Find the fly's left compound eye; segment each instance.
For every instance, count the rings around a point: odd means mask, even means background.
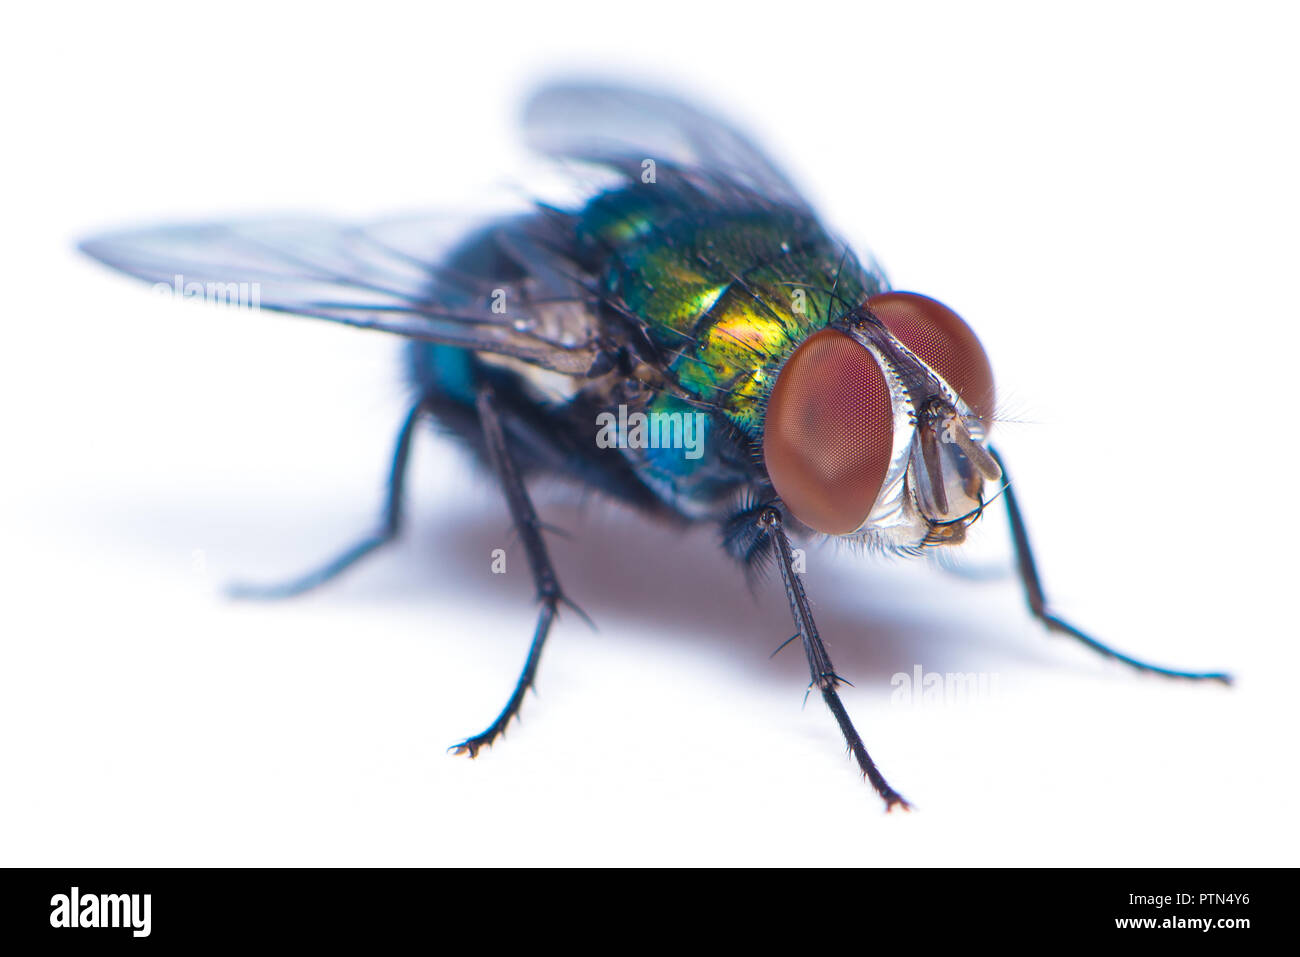
[[[786,361],[773,387],[766,409],[763,449],[766,467],[774,488],[797,519],[814,530],[829,534],[847,534],[859,528],[868,516],[880,492],[891,459],[893,439],[893,413],[889,389],[875,355],[851,337],[835,330],[823,329],[806,339]]]
[[[994,411],[995,397],[991,366],[983,348],[972,330],[955,312],[936,300],[915,293],[889,292],[869,298],[866,304],[898,340],[941,376],[984,424],[986,429],[991,425]]]

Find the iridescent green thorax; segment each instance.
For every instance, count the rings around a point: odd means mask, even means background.
[[[761,431],[763,403],[782,362],[800,341],[867,297],[881,291],[883,283],[806,213],[777,207],[754,208],[754,203],[697,207],[694,192],[662,184],[640,185],[597,197],[584,211],[581,229],[586,243],[603,253],[602,282],[632,315],[644,322],[649,336],[668,358],[668,367],[686,393],[721,411],[734,424],[751,435]]]

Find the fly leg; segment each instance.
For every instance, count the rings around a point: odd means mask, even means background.
[[[395,539],[401,529],[403,491],[413,431],[423,409],[423,399],[409,410],[398,433],[391,463],[382,523],[379,530],[355,543],[319,568],[285,582],[265,585],[246,583],[236,583],[228,586],[227,593],[233,598],[262,600],[287,598],[302,594],[330,581],[366,556]]]
[[[1221,672],[1194,672],[1171,669],[1145,662],[1124,654],[1093,638],[1053,613],[1047,603],[1035,562],[1026,529],[1005,465],[996,451],[990,448],[990,452],[1002,469],[1004,484],[1003,494],[1006,504],[1016,556],[1019,575],[1022,581],[1031,613],[1051,630],[1070,636],[1100,654],[1124,663],[1138,670],[1176,678],[1219,681],[1225,684],[1231,684],[1231,676]]]
[[[844,681],[835,671],[813,620],[803,584],[794,568],[792,549],[778,510],[769,506],[760,510],[757,521],[760,529],[774,544],[783,580],[799,637],[806,653],[811,673],[811,687],[817,687],[837,722],[849,748],[865,776],[885,803],[887,812],[897,806],[909,811],[910,804],[889,785],[869,755],[861,738],[855,729],[837,693],[837,686]]]
[[[508,447],[500,413],[490,386],[480,387],[476,403],[488,457],[501,482],[513,523],[523,545],[537,590],[541,607],[527,658],[514,690],[502,711],[487,729],[454,746],[454,752],[475,757],[481,748],[491,745],[518,713],[526,692],[533,685],[542,651],[560,604],[565,604],[582,614],[562,593],[542,536],[542,527],[527,492],[521,475]]]

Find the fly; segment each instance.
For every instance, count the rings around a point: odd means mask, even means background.
[[[273,221],[188,224],[111,234],[83,241],[80,249],[108,266],[151,282],[255,289],[263,308],[383,331],[407,338],[406,365],[415,396],[397,433],[382,527],[321,567],[287,583],[240,588],[244,596],[271,598],[299,594],[325,583],[399,535],[411,437],[421,419],[432,418],[463,441],[496,475],[537,587],[540,609],[529,652],[513,692],[493,724],[453,748],[472,757],[494,742],[518,713],[560,608],[578,609],[564,595],[527,487],[535,475],[557,476],[590,487],[662,521],[717,527],[726,551],[749,570],[776,564],[815,689],[829,708],[855,760],[888,809],[910,807],[875,765],[837,693],[841,684],[812,617],[791,539],[838,537],[904,555],[957,544],[995,498],[1007,509],[1019,574],[1031,613],[1048,627],[1135,668],[1177,678],[1230,682],[1228,675],[1167,669],[1121,654],[1057,616],[1047,602],[1006,465],[989,440],[996,398],[990,362],[974,332],[952,309],[926,296],[890,289],[883,273],[829,233],[783,173],[731,126],[680,101],[626,88],[559,84],[537,92],[525,111],[526,140],[539,154],[603,171],[608,183],[569,208],[545,204],[483,224],[446,245],[440,220],[414,219],[370,225]]]

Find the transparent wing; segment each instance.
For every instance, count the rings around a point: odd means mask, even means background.
[[[546,239],[546,217],[534,214],[483,227],[477,240],[491,268],[458,270],[444,261],[455,241],[466,241],[464,225],[438,217],[415,217],[367,226],[327,220],[279,220],[173,225],[107,234],[81,242],[80,250],[110,267],[143,280],[180,289],[186,294],[227,298],[233,290],[247,289],[246,297],[261,308],[322,319],[443,344],[511,356],[553,370],[579,375],[588,373],[601,353],[586,282]]]
[[[530,147],[546,155],[622,166],[648,159],[725,178],[769,199],[802,211],[810,211],[807,203],[784,174],[750,140],[723,121],[675,98],[619,86],[564,84],[541,88],[530,100],[524,112],[524,132]]]

